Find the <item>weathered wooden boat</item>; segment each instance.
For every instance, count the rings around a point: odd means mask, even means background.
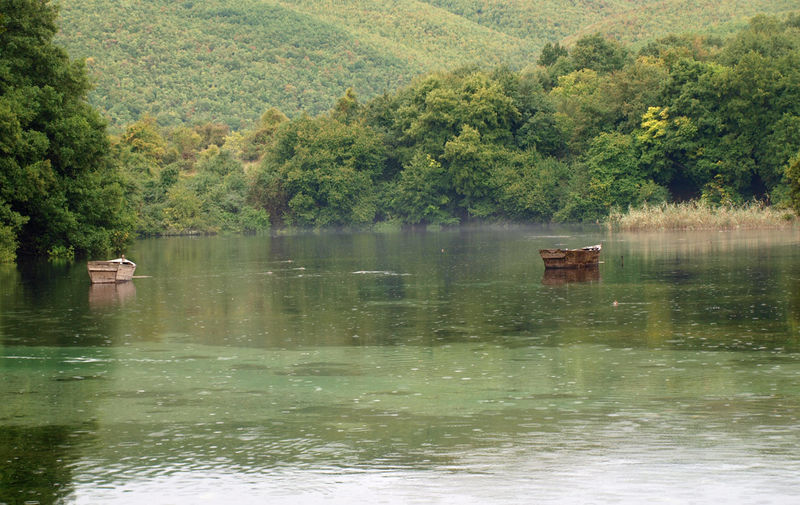
[[[115,283],[129,281],[132,279],[136,266],[136,264],[122,256],[123,257],[107,261],[90,261],[87,266],[89,275],[92,283]]]
[[[579,249],[543,249],[539,251],[544,263],[546,269],[585,268],[589,268],[596,267],[599,262],[599,257],[602,245],[586,246]]]

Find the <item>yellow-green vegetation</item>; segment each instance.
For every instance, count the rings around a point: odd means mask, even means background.
[[[757,202],[748,203],[741,205],[714,205],[698,201],[678,203],[663,203],[659,205],[646,205],[636,208],[631,208],[626,212],[616,210],[611,212],[605,223],[610,231],[654,231],[677,230],[717,230],[782,228],[797,226],[797,216],[794,211],[767,206]]]
[[[210,121],[224,123],[235,130],[253,126],[263,111],[274,106],[292,118],[304,113],[316,115],[330,109],[349,86],[365,100],[407,86],[415,75],[476,64],[488,67],[507,65],[516,70],[534,66],[544,43],[560,41],[571,47],[583,35],[597,33],[638,44],[672,33],[713,30],[725,35],[746,25],[746,18],[759,13],[782,14],[797,8],[796,0],[707,1],[667,0],[616,0],[608,3],[591,0],[426,0],[152,0],[148,1],[60,0],[59,42],[76,58],[86,58],[88,72],[96,86],[89,96],[117,130],[149,113],[163,125],[191,124]]]
[[[162,132],[151,115],[128,126],[121,135],[111,137],[112,156],[115,160],[125,189],[131,213],[136,215],[134,231],[138,235],[169,235],[235,232],[253,232],[269,229],[269,217],[265,209],[249,205],[247,201],[250,185],[241,159],[235,157],[234,153],[243,154],[233,147],[222,148],[228,141],[233,142],[240,137],[230,135],[227,126],[209,123],[190,127],[177,127]],[[257,134],[245,137],[252,142],[260,138]],[[274,119],[270,114],[264,114],[264,121]]]
[[[795,0],[774,0],[767,5],[761,2],[704,0],[645,0],[647,1],[616,2],[611,14],[594,18],[594,21],[582,26],[564,39],[569,45],[583,36],[599,32],[616,39],[638,45],[643,41],[673,33],[700,32],[708,34],[725,35],[742,29],[747,26],[748,19],[759,14],[769,13],[773,14],[791,12],[799,8]]]

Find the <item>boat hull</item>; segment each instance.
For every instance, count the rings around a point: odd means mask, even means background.
[[[546,269],[577,269],[598,267],[599,259],[600,249],[590,248],[585,249],[544,249],[539,251],[544,263]]]
[[[90,261],[87,267],[92,284],[109,283],[116,283],[130,281],[133,277],[136,266],[133,262],[96,261]]]

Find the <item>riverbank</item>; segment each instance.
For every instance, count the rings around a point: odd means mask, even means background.
[[[787,209],[780,209],[758,203],[749,203],[738,206],[711,206],[697,201],[680,203],[668,203],[655,206],[645,206],[623,212],[613,211],[605,221],[608,230],[617,231],[699,230],[766,229],[783,228],[795,226],[798,222],[797,213]]]

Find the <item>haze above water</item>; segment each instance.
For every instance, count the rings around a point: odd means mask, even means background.
[[[800,237],[799,231],[656,234],[621,234],[553,228],[488,229],[388,234],[321,234],[273,237],[176,238],[139,241],[129,252],[143,278],[118,286],[90,286],[84,263],[58,266],[41,263],[0,267],[0,503],[10,504],[405,503],[795,503],[800,491]],[[603,243],[600,269],[585,275],[545,274],[537,249],[561,246],[575,247]]]

